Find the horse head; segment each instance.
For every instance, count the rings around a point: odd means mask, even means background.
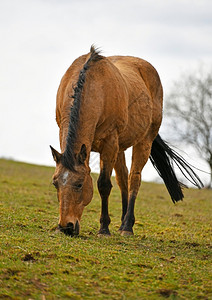
[[[57,195],[59,203],[60,209],[60,215],[58,229],[68,235],[73,236],[79,234],[81,217],[85,206],[86,206],[91,202],[93,194],[93,190],[92,179],[90,175],[90,169],[86,160],[87,156],[86,150],[86,146],[83,144],[79,153],[75,155],[75,161],[74,168],[67,168],[64,163],[64,155],[58,152],[50,145],[52,153],[54,159],[56,163],[56,168],[53,177],[53,184],[57,190]]]

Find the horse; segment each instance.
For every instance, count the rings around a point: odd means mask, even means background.
[[[61,153],[50,146],[56,166],[52,181],[57,190],[60,212],[58,230],[70,236],[78,235],[80,231],[80,221],[85,207],[91,202],[93,194],[93,187],[89,164],[89,160],[91,151],[100,153],[100,173],[97,183],[98,189],[101,199],[101,210],[99,235],[110,235],[109,227],[110,221],[108,206],[109,196],[112,188],[111,179],[112,170],[115,169],[116,179],[121,192],[122,204],[122,211],[120,231],[121,235],[132,235],[135,221],[134,211],[135,201],[141,182],[141,172],[149,158],[163,180],[174,203],[183,199],[182,185],[177,178],[173,166],[173,161],[177,164],[185,176],[192,179],[195,186],[202,187],[202,182],[183,158],[165,143],[158,133],[162,120],[163,98],[163,90],[159,75],[153,66],[145,60],[130,56],[116,56],[104,57],[96,47],[91,46],[90,52],[77,58],[67,70],[60,83],[57,94],[56,107],[56,121],[59,127],[59,134]],[[124,151],[132,146],[132,161],[129,176],[126,165]]]

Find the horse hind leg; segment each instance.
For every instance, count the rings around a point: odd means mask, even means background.
[[[137,195],[141,182],[141,172],[147,161],[150,155],[152,142],[144,141],[139,143],[134,146],[133,145],[132,163],[129,177],[128,181],[129,191],[129,199],[128,204],[127,211],[121,226],[122,230],[121,234],[124,235],[132,235],[133,233],[133,228],[135,221],[134,210],[135,202]]]
[[[115,163],[114,167],[116,174],[116,180],[119,186],[121,192],[122,202],[122,215],[121,220],[123,224],[123,221],[127,211],[128,199],[128,170],[126,165],[125,156],[124,152],[120,152],[117,157],[116,163]],[[122,231],[122,224],[119,230]]]

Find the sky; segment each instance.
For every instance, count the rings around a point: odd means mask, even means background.
[[[56,94],[61,78],[74,59],[81,55],[89,52],[90,46],[94,44],[101,49],[103,55],[128,55],[137,56],[147,60],[156,68],[161,78],[165,95],[168,94],[174,80],[178,79],[182,72],[193,70],[200,64],[212,64],[212,0],[206,0],[129,0],[59,0],[0,0],[0,101],[0,157],[11,158],[16,160],[45,165],[54,165],[49,146],[50,145],[59,150],[58,128],[55,121],[55,108]],[[144,172],[143,180],[153,180],[158,176],[146,167]],[[207,167],[204,162],[190,154],[197,166],[207,171]],[[164,126],[161,131],[164,135],[168,129]],[[93,162],[91,168],[96,169],[97,164]],[[128,158],[128,167],[131,162]]]

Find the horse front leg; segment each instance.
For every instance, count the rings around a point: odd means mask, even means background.
[[[127,212],[125,216],[121,226],[122,230],[121,234],[124,235],[132,235],[133,233],[133,228],[135,221],[134,210],[135,202],[137,195],[141,182],[141,172],[149,157],[151,151],[151,147],[152,143],[150,142],[145,141],[144,143],[139,143],[137,144],[133,147],[132,162],[129,178],[128,182],[129,188],[129,199],[128,203]]]
[[[104,142],[102,150],[100,154],[100,175],[97,182],[98,189],[101,197],[101,200],[102,204],[101,209],[100,226],[99,235],[110,235],[109,226],[111,220],[110,219],[108,209],[108,205],[109,197],[111,190],[112,186],[111,179],[111,174],[117,157],[118,149],[118,138],[116,134],[112,135],[108,138]]]
[[[99,234],[102,235],[110,235],[110,232],[108,227],[111,221],[109,216],[108,207],[108,203],[110,192],[112,188],[111,179],[110,181],[111,172],[105,165],[103,161],[100,160],[100,165],[102,166],[101,168],[100,175],[97,182],[98,189],[101,197],[101,210],[100,223],[100,227]]]

